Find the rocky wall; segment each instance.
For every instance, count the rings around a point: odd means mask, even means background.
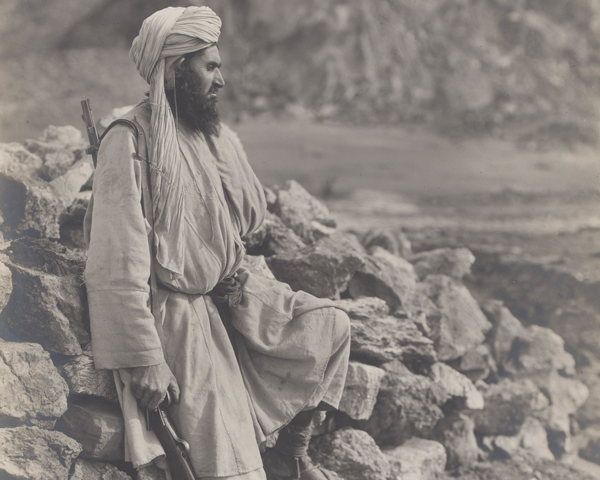
[[[408,241],[400,232],[374,233],[361,238],[338,229],[328,209],[293,180],[266,190],[269,214],[264,226],[244,240],[249,253],[244,264],[258,274],[273,277],[318,296],[331,298],[350,316],[352,329],[351,360],[340,410],[318,419],[309,451],[313,459],[345,480],[427,480],[452,475],[483,479],[500,478],[512,469],[536,478],[572,479],[588,477],[557,461],[572,450],[573,419],[590,394],[587,386],[576,378],[576,364],[560,336],[546,327],[522,324],[501,301],[492,298],[476,300],[463,282],[476,258],[466,249],[440,248],[413,254]],[[160,472],[151,468],[136,472],[124,462],[123,421],[110,371],[94,370],[83,276],[86,254],[82,230],[83,215],[90,198],[92,169],[78,131],[69,127],[49,127],[39,140],[0,145],[0,206],[4,239],[0,267],[0,379],[0,479],[94,479],[160,478]],[[597,458],[597,444],[591,442],[581,454],[591,459]]]

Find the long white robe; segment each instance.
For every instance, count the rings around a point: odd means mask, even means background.
[[[101,369],[124,369],[167,362],[181,387],[181,401],[169,410],[181,436],[190,443],[192,464],[199,477],[226,477],[258,471],[262,465],[257,443],[289,422],[299,412],[323,402],[337,408],[343,388],[349,352],[349,332],[337,323],[332,302],[301,292],[293,292],[287,285],[260,277],[240,267],[245,252],[241,237],[260,226],[266,205],[260,185],[249,165],[238,137],[226,126],[214,143],[180,126],[179,145],[188,163],[183,178],[162,183],[173,186],[170,194],[182,196],[181,209],[172,225],[162,225],[165,235],[156,238],[160,312],[153,316],[148,304],[149,292],[150,253],[147,240],[149,226],[141,210],[141,170],[146,160],[137,154],[137,140],[129,127],[118,125],[105,137],[100,150],[91,203],[86,222],[89,247],[85,276],[89,303],[95,365]],[[139,438],[140,418],[127,387],[127,370],[122,370],[121,399],[126,422],[129,458],[138,466],[150,460],[154,453],[151,440]],[[243,286],[243,300],[231,313],[231,319],[222,319],[208,294],[221,279],[236,273]],[[144,102],[128,114],[147,130],[151,107]],[[170,258],[179,258],[184,268],[180,275],[168,269]],[[184,244],[174,244],[168,228],[181,229]]]

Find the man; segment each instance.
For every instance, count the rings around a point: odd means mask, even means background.
[[[257,229],[263,220],[266,203],[261,185],[249,165],[238,137],[218,120],[217,93],[224,85],[217,42],[222,22],[208,7],[166,8],[146,18],[129,54],[150,86],[149,97],[123,117],[135,123],[139,136],[127,125],[116,125],[105,137],[99,151],[92,200],[85,220],[89,247],[86,277],[96,369],[113,369],[125,421],[127,458],[136,468],[159,460],[165,455],[155,436],[144,427],[143,408],[155,409],[169,389],[176,402],[168,410],[180,434],[191,446],[190,460],[198,478],[259,479],[326,479],[329,475],[311,464],[307,454],[311,420],[316,409],[336,409],[344,386],[350,343],[348,317],[328,300],[316,298],[304,292],[292,292],[288,286],[253,274],[240,266],[245,254],[242,237]],[[275,431],[280,432],[276,446],[261,459],[258,444]],[[148,280],[154,270],[159,287],[149,296]],[[151,207],[143,211],[142,192],[151,200]]]

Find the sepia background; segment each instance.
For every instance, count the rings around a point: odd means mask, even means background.
[[[409,243],[409,255],[439,248],[468,248],[477,258],[464,282],[481,305],[498,298],[524,326],[545,326],[560,335],[577,368],[560,376],[586,384],[590,394],[580,401],[553,394],[554,385],[541,385],[540,390],[552,402],[564,404],[568,427],[545,427],[552,454],[564,464],[600,477],[600,353],[600,0],[216,0],[212,1],[122,0],[1,0],[0,5],[0,142],[24,142],[32,152],[45,127],[71,125],[83,131],[79,100],[89,98],[97,120],[142,99],[147,88],[127,54],[144,18],[164,6],[209,5],[223,18],[220,46],[226,85],[220,96],[221,117],[238,132],[254,169],[266,186],[296,180],[328,206],[340,230],[354,233],[366,244],[373,239],[398,253]],[[573,478],[574,472],[551,474],[528,457],[531,468],[498,471],[469,466],[461,478],[544,478]],[[477,433],[479,457],[517,461],[519,456],[489,434]],[[466,375],[473,380],[492,384],[521,375],[527,366],[503,364],[495,357],[495,373]],[[530,338],[516,346],[538,360],[549,352]],[[492,345],[500,323],[489,306],[484,311],[494,326],[484,345]],[[447,363],[467,374],[462,357]]]

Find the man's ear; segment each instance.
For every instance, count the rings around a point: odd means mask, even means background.
[[[165,90],[173,90],[175,87],[175,75],[185,60],[185,57],[182,56],[172,60],[167,58],[165,69],[165,77],[164,81],[165,85]]]
[[[177,72],[181,66],[184,62],[185,61],[185,57],[183,56],[176,60],[173,66],[174,72]]]

